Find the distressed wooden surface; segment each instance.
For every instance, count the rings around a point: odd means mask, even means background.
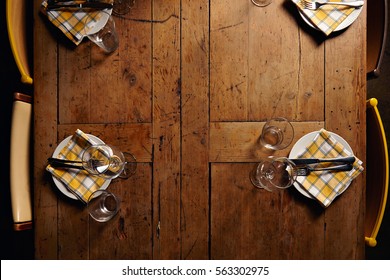
[[[271,117],[284,116],[292,121],[295,131],[294,142],[309,132],[325,128],[338,134],[347,140],[358,157],[365,162],[366,36],[366,8],[349,28],[327,38],[306,25],[290,1],[276,0],[265,8],[255,7],[250,1],[204,0],[136,1],[129,14],[115,19],[120,39],[120,48],[109,56],[102,54],[99,48],[87,40],[75,47],[39,13],[40,0],[34,0],[34,193],[35,253],[36,259],[363,259],[364,255],[365,174],[360,175],[343,195],[325,210],[315,201],[304,197],[294,188],[278,193],[272,193],[252,187],[248,173],[260,158],[270,155],[260,150],[258,139],[265,121]],[[114,180],[109,187],[122,201],[119,214],[108,223],[100,224],[89,218],[82,204],[63,195],[55,186],[45,168],[47,159],[62,140],[73,133],[78,128],[135,155],[138,162],[137,174],[127,180]],[[291,146],[273,155],[288,155]]]

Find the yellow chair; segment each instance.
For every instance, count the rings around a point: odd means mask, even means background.
[[[32,207],[30,189],[30,137],[31,119],[32,107],[31,103],[32,99],[29,95],[19,93],[15,93],[12,116],[11,131],[10,172],[10,186],[12,210],[15,232],[32,228]]]
[[[367,9],[367,53],[366,57],[367,65],[367,71],[368,77],[375,77],[379,76],[380,72],[380,68],[382,61],[385,49],[387,29],[387,25],[388,17],[387,0],[377,0],[373,1],[366,1]]]
[[[28,95],[19,93],[15,93],[14,97],[11,127],[10,178],[10,185],[12,212],[14,224],[14,230],[19,231],[32,228],[32,200],[30,190],[30,136],[31,122],[32,106],[31,102],[32,98]],[[15,62],[21,75],[21,82],[28,85],[32,85],[33,81],[29,65],[29,55],[27,27],[27,11],[32,9],[26,6],[32,3],[27,0],[6,0],[6,18],[9,42]]]
[[[367,99],[367,109],[366,113],[367,121],[367,143],[366,186],[366,209],[365,232],[365,241],[368,246],[375,247],[377,243],[376,238],[381,225],[386,206],[388,190],[389,176],[389,164],[387,143],[384,129],[380,115],[377,106],[378,102],[376,98]]]
[[[17,66],[21,74],[21,81],[26,84],[32,84],[33,82],[29,66],[28,53],[27,25],[26,19],[27,17],[26,10],[27,1],[23,0],[7,0],[6,5],[6,14],[8,34],[9,40],[13,55]]]

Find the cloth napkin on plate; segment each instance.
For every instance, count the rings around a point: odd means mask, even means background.
[[[307,18],[310,22],[324,33],[328,35],[334,31],[356,8],[352,7],[348,7],[339,5],[322,5],[319,9],[315,10],[311,10],[305,9],[303,5],[302,0],[291,0],[296,4],[298,8]],[[342,2],[345,0],[331,0],[328,2]]]
[[[103,12],[99,11],[88,11],[88,12],[81,10],[47,10],[46,8],[48,4],[47,1],[43,1],[41,5],[41,10],[55,26],[61,30],[74,44],[79,45],[83,39],[85,35],[85,25],[90,23],[91,20],[97,22],[100,18]],[[109,3],[113,3],[113,0],[106,0],[105,2]],[[76,3],[81,1],[68,1],[70,2],[74,2]]]
[[[81,201],[86,202],[91,194],[96,190],[101,188],[106,181],[105,179],[94,175],[90,175],[86,170],[54,168],[49,164],[45,169],[49,172],[63,183],[67,188],[71,192],[78,197]],[[66,145],[60,152],[57,157],[61,159],[76,160],[81,160],[82,152],[92,145],[97,144],[87,135],[79,129],[78,129]]]
[[[332,172],[326,171],[316,172],[312,172],[307,176],[298,176],[297,180],[306,191],[320,202],[324,207],[328,207],[334,199],[346,189],[349,183],[359,175],[363,171],[362,162],[356,158],[351,171],[343,172]],[[330,158],[351,156],[351,153],[327,131],[325,129],[321,129],[318,134],[316,134],[313,140],[297,158]]]

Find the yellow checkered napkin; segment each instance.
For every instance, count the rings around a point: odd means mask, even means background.
[[[328,207],[333,200],[346,189],[348,183],[349,183],[354,179],[363,171],[362,162],[356,158],[351,171],[343,172],[332,172],[326,171],[316,172],[312,172],[307,176],[298,176],[297,180],[306,191],[320,202],[324,207]],[[322,129],[316,135],[313,140],[297,158],[331,158],[351,156],[350,152],[324,129]]]
[[[85,24],[90,25],[91,21],[97,22],[100,18],[103,12],[99,11],[90,11],[86,12],[85,10],[46,10],[47,5],[48,5],[47,1],[43,1],[41,7],[42,12],[47,16],[50,21],[64,33],[66,37],[67,37],[77,45],[79,45],[83,39],[85,35]],[[85,1],[69,1],[69,3],[73,2],[76,3]],[[105,2],[111,3],[114,1],[112,0],[108,0]]]
[[[86,202],[93,191],[101,188],[106,181],[106,180],[97,176],[88,174],[85,170],[71,169],[54,168],[49,164],[46,168],[51,174],[64,183],[68,190],[78,197],[81,201]],[[97,144],[84,133],[78,129],[66,145],[60,152],[57,157],[61,159],[76,160],[81,160],[81,158],[83,151],[92,145]]]
[[[310,22],[324,33],[328,35],[334,31],[356,8],[337,5],[322,5],[319,9],[315,10],[311,10],[305,9],[303,5],[302,0],[292,0],[297,6],[302,13],[308,18]],[[343,0],[329,0],[329,2],[348,2]]]

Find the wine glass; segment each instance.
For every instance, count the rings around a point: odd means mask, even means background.
[[[284,157],[280,157],[278,158],[268,158],[255,165],[253,169],[250,173],[250,179],[253,185],[258,188],[263,188],[270,192],[274,191],[281,190],[288,188],[293,184],[297,176],[296,167],[294,163],[288,159]]]
[[[289,146],[292,141],[294,137],[294,129],[291,123],[287,119],[280,117],[274,118],[266,122],[262,130],[262,133],[260,137],[260,144],[267,149],[272,150],[280,150],[284,149]]]
[[[253,4],[260,7],[264,7],[267,6],[272,3],[272,0],[251,0]]]
[[[134,5],[135,0],[114,0],[113,5],[113,13],[116,15],[123,15],[129,12],[131,7],[135,6]]]
[[[125,158],[125,165],[123,170],[119,176],[119,178],[126,179],[135,174],[137,166],[137,164],[135,156],[132,154],[127,152],[123,152],[123,154]]]
[[[105,53],[109,54],[115,51],[119,46],[119,37],[116,28],[114,18],[108,13],[104,11],[100,11],[100,19],[103,23],[105,18],[106,22],[104,26],[100,26],[98,21],[92,16],[86,16],[84,20],[84,33],[86,37],[102,49]]]
[[[97,145],[93,145],[85,150],[82,156],[82,164],[84,169],[92,175],[96,175],[102,177],[106,179],[113,179],[118,177],[123,178],[127,178],[134,174],[136,167],[136,161],[134,156],[129,153],[122,153],[117,147],[104,144]]]

